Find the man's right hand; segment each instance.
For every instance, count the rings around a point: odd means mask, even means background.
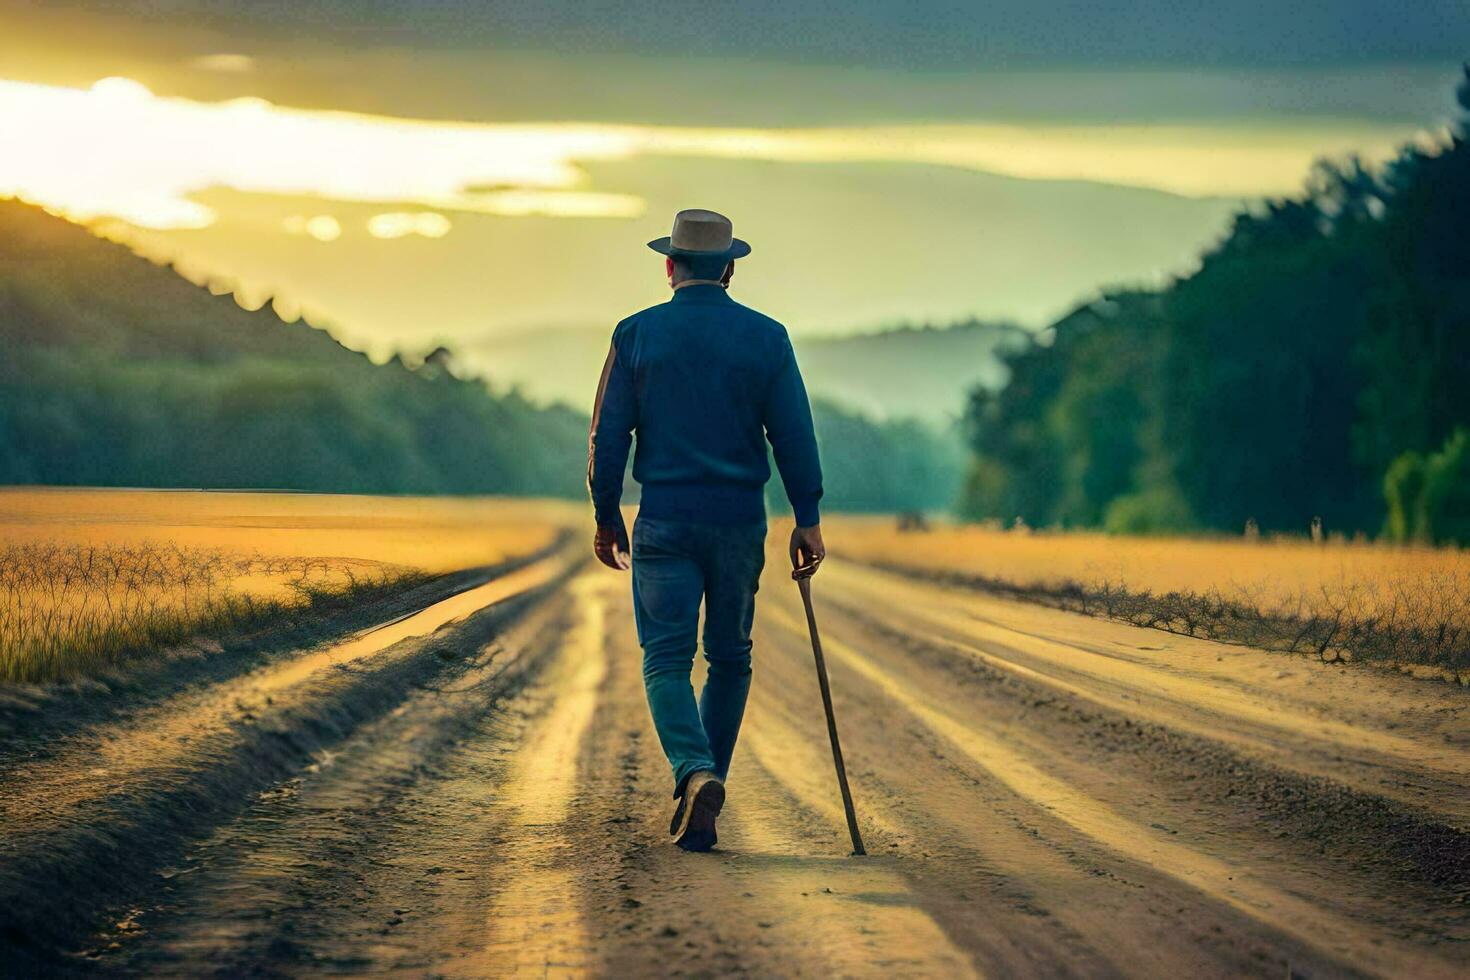
[[[808,527],[798,527],[793,530],[790,542],[790,556],[794,571],[792,577],[803,577],[813,575],[826,554],[825,548],[819,524]]]
[[[615,570],[627,570],[630,566],[630,551],[626,529],[620,520],[616,525],[598,525],[594,540],[594,554],[603,564]]]

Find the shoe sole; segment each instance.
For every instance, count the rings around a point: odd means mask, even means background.
[[[676,845],[687,851],[701,852],[710,850],[717,842],[716,821],[725,800],[725,788],[722,782],[712,780],[702,785],[687,808],[683,827],[675,839]]]

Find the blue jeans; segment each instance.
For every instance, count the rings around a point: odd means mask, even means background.
[[[639,641],[644,651],[643,672],[649,707],[661,745],[673,769],[676,797],[690,774],[704,769],[726,778],[744,712],[751,676],[751,633],[755,596],[764,562],[765,523],[725,526],[640,519],[635,522],[631,544],[634,609]],[[690,678],[695,651],[701,601],[705,608],[703,643],[708,668],[705,687],[696,705]]]

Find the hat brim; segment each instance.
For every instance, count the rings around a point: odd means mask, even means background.
[[[661,254],[676,257],[705,258],[723,258],[729,261],[745,257],[751,253],[751,246],[743,240],[734,237],[729,248],[722,251],[705,251],[673,248],[670,236],[665,236],[647,243],[649,248]]]

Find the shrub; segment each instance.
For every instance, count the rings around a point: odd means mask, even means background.
[[[1388,469],[1384,481],[1384,495],[1388,510],[1385,533],[1394,541],[1470,545],[1470,432],[1460,427],[1447,439],[1440,451],[1426,455],[1411,451],[1400,455]]]
[[[1193,529],[1194,521],[1187,502],[1177,490],[1167,485],[1118,497],[1109,504],[1104,514],[1104,529],[1111,534],[1147,534],[1177,533]]]

